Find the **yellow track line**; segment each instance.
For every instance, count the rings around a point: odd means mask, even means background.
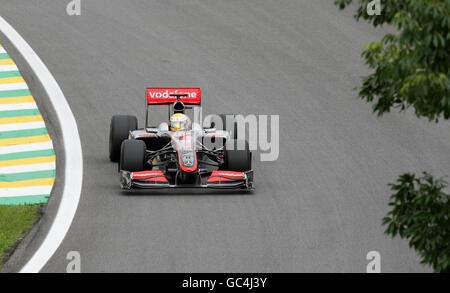
[[[41,115],[33,115],[35,116],[30,116],[12,117],[0,118],[0,124],[21,123],[34,122],[40,121],[43,121],[43,119]]]
[[[11,59],[1,59],[0,61],[0,65],[15,65],[14,61]]]
[[[25,96],[23,97],[18,97],[4,98],[0,98],[0,104],[7,104],[24,103],[30,103],[35,101],[33,97],[34,96]]]
[[[50,135],[41,135],[39,136],[35,136],[16,138],[0,139],[0,146],[6,146],[24,144],[34,143],[41,142],[49,141],[51,140],[49,136]],[[1,167],[1,162],[0,165]]]
[[[0,84],[4,84],[21,83],[25,83],[25,79],[24,81],[23,77],[8,77],[6,78],[0,78]]]
[[[53,178],[46,178],[44,179],[36,179],[19,181],[11,182],[0,182],[0,188],[12,188],[23,187],[40,186],[44,186],[53,185],[55,179]]]
[[[0,167],[4,167],[20,165],[27,165],[45,163],[55,162],[55,156],[49,156],[47,157],[38,157],[32,158],[18,159],[14,160],[0,161]]]

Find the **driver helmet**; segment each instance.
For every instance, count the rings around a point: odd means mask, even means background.
[[[174,113],[170,118],[170,129],[173,131],[185,130],[188,129],[189,125],[189,119],[185,114],[181,113]]]

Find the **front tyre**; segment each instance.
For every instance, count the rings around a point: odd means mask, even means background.
[[[248,171],[252,169],[252,155],[249,149],[248,141],[231,140],[233,141],[228,142],[225,149],[224,158],[225,162],[224,166],[225,170],[242,172]]]
[[[122,142],[129,137],[129,132],[138,129],[138,124],[136,116],[122,115],[114,115],[111,120],[110,128],[109,147],[109,157],[112,162],[118,162],[120,157],[120,153],[121,147]]]
[[[138,140],[125,140],[122,142],[121,149],[119,166],[119,170],[127,171],[132,172],[144,171],[145,161],[146,146],[144,141]]]

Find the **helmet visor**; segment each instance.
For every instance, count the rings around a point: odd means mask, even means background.
[[[178,121],[176,121],[171,122],[171,129],[174,130],[182,130],[186,128],[186,122],[184,121],[182,122]]]

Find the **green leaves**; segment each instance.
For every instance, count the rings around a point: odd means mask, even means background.
[[[383,225],[387,226],[385,233],[393,237],[398,235],[402,238],[408,239],[410,247],[414,248],[420,255],[422,263],[432,266],[435,272],[450,272],[450,195],[443,191],[447,186],[447,182],[442,179],[435,180],[430,174],[424,173],[422,177],[417,178],[415,174],[403,174],[397,180],[396,184],[390,184],[391,188],[394,192],[390,199],[389,205],[391,209],[383,220]]]
[[[450,0],[406,0],[402,1],[394,0],[382,0],[382,14],[371,16],[367,14],[366,8],[370,0],[359,0],[358,10],[355,15],[356,19],[364,19],[376,26],[386,24],[395,26],[399,32],[395,34],[387,34],[381,41],[368,44],[363,49],[362,56],[374,73],[363,78],[363,83],[359,91],[360,98],[374,104],[373,109],[380,116],[394,108],[402,110],[413,107],[418,117],[426,117],[430,120],[438,121],[441,116],[450,120],[450,80],[449,76],[450,60]],[[344,8],[353,1],[350,0],[334,0],[340,8]]]

